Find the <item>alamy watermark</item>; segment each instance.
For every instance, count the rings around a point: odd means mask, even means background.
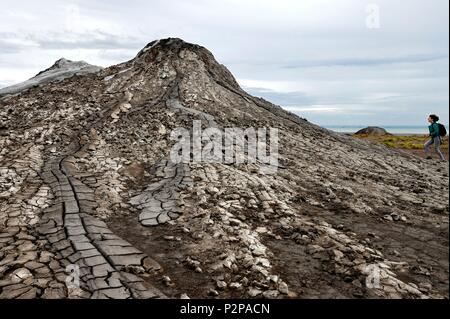
[[[367,288],[372,289],[379,289],[380,287],[380,282],[381,272],[380,267],[376,264],[371,264],[366,266],[364,270],[367,274],[366,281],[365,283]]]
[[[278,168],[278,129],[274,128],[255,128],[251,127],[246,129],[233,127],[222,129],[215,127],[209,127],[202,130],[201,121],[193,121],[193,126],[191,130],[184,128],[176,128],[171,132],[170,139],[176,141],[170,152],[170,158],[173,163],[205,163],[242,164],[259,164],[261,173],[268,174],[272,174],[276,172]]]
[[[368,4],[366,7],[366,14],[367,14],[365,22],[366,23],[366,27],[370,29],[378,29],[381,27],[380,12],[380,8],[378,4],[372,3],[373,4]]]
[[[67,275],[65,281],[68,289],[75,289],[80,288],[80,269],[78,265],[74,264],[70,264],[65,268]]]

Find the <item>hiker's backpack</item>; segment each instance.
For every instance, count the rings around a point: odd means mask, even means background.
[[[443,124],[439,123],[437,123],[438,125],[439,130],[439,134],[441,137],[445,137],[447,135],[447,131],[445,126]]]

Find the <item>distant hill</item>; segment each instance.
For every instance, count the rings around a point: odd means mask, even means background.
[[[364,128],[356,132],[355,134],[360,135],[360,134],[373,135],[379,136],[386,135],[393,135],[389,133],[383,128],[374,126],[370,126],[365,128]]]
[[[62,58],[54,63],[51,67],[45,70],[40,72],[35,76],[26,81],[10,86],[0,89],[0,96],[11,94],[15,94],[25,90],[32,87],[42,85],[54,81],[59,81],[77,74],[79,75],[96,72],[103,68],[97,66],[91,65],[83,61],[73,61]]]

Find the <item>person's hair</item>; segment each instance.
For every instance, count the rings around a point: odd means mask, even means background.
[[[433,114],[429,115],[429,117],[434,121],[432,122],[436,122],[439,121],[439,117],[437,115]]]

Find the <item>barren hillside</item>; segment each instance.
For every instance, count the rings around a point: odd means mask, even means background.
[[[0,298],[178,298],[182,297],[293,298],[448,298],[448,164],[423,160],[370,142],[335,133],[317,126],[262,99],[251,96],[241,89],[231,73],[203,47],[170,38],[149,43],[133,60],[101,70],[33,87],[0,100]],[[202,127],[278,128],[279,163],[272,175],[264,171],[265,163],[172,162],[169,155],[174,142],[169,136],[177,127],[192,130],[195,121],[201,121]],[[67,272],[79,270],[79,288],[66,287]],[[380,275],[380,284],[367,288],[365,279]]]

